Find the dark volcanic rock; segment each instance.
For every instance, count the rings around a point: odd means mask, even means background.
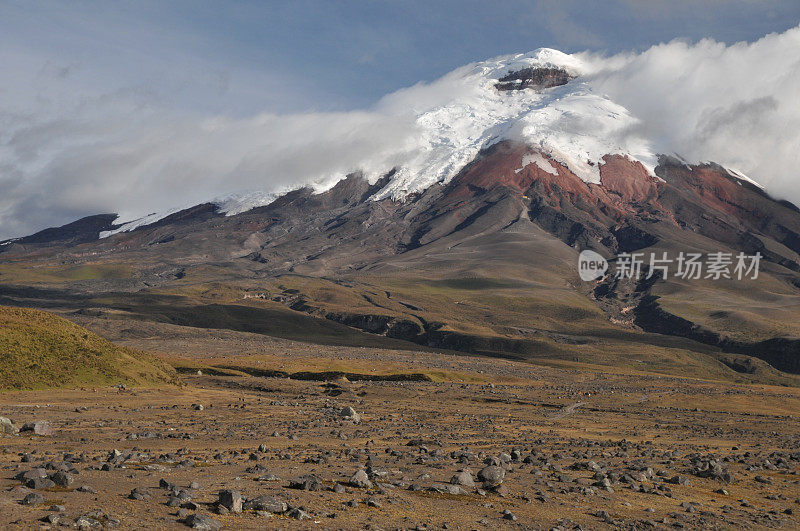
[[[309,491],[318,491],[323,489],[323,484],[319,477],[312,475],[305,475],[290,481],[290,488]]]
[[[14,245],[37,244],[52,244],[56,243],[73,245],[97,240],[100,232],[110,230],[113,226],[113,222],[117,218],[117,214],[101,214],[86,217],[60,227],[45,229],[32,235],[17,239],[13,241]],[[0,254],[8,246],[0,245]]]
[[[365,470],[361,469],[354,473],[352,477],[350,478],[349,483],[351,486],[359,488],[371,488],[372,484]]]
[[[26,486],[33,489],[41,489],[52,488],[57,484],[49,478],[42,478],[38,477],[36,478],[28,479],[25,483]]]
[[[498,486],[503,482],[505,475],[505,471],[502,467],[491,465],[484,468],[478,472],[478,479],[484,483],[484,487],[490,488]]]
[[[150,492],[147,488],[139,487],[135,487],[130,493],[128,497],[134,500],[148,500],[152,498],[152,494]]]
[[[566,84],[575,77],[564,70],[559,68],[529,67],[518,71],[511,72],[500,78],[498,82],[495,86],[499,91],[518,90],[529,88],[542,89],[549,88]]]
[[[222,523],[207,515],[194,513],[185,518],[184,523],[191,528],[206,531],[217,531],[223,528]]]
[[[237,513],[242,511],[243,503],[243,499],[240,491],[226,490],[219,491],[218,500],[218,504],[224,507],[230,512]]]
[[[25,496],[21,502],[21,504],[26,505],[35,505],[40,504],[45,502],[45,498],[41,494],[35,493],[31,493]]]
[[[274,497],[263,495],[248,500],[243,507],[245,510],[266,511],[272,513],[283,513],[287,511],[287,503]]]
[[[31,433],[35,435],[42,436],[52,436],[54,433],[51,423],[48,421],[34,421],[36,422],[25,423],[20,429],[20,433],[23,434]]]
[[[70,474],[66,472],[60,470],[51,476],[51,478],[55,484],[61,487],[69,487],[74,481],[74,477]]]

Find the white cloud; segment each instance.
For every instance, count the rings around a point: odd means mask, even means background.
[[[739,43],[728,46],[711,40],[703,40],[695,44],[677,41],[655,46],[640,54],[622,54],[608,58],[586,53],[581,56],[596,69],[591,83],[642,120],[642,134],[651,140],[656,148],[664,153],[675,152],[692,161],[714,161],[737,168],[763,184],[770,193],[800,204],[800,177],[797,170],[800,165],[800,78],[800,26],[779,34],[770,34],[753,43]]]
[[[308,183],[330,176],[340,177],[353,170],[392,168],[397,147],[409,142],[412,125],[374,112],[322,113],[283,116],[266,113],[242,120],[221,117],[205,118],[158,114],[150,111],[146,117],[135,117],[136,112],[122,113],[87,123],[79,117],[62,117],[18,127],[3,144],[3,166],[13,170],[0,175],[0,224],[4,232],[17,227],[18,235],[42,226],[40,218],[52,223],[64,216],[104,212],[118,212],[124,220],[177,206],[187,206],[238,190],[273,190],[299,183]]]

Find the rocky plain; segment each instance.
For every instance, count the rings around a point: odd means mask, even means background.
[[[17,391],[0,394],[0,508],[0,528],[240,529],[677,529],[799,528],[800,517],[800,388],[730,383],[577,364],[543,365],[447,353],[324,346],[241,333],[205,330],[191,341],[181,337],[145,337],[128,342],[172,360],[194,352],[194,365],[182,367],[179,384],[146,389],[122,386],[40,391]],[[260,377],[258,366],[280,368],[286,374]]]

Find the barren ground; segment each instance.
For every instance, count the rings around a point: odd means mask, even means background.
[[[423,352],[320,346],[247,334],[164,326],[157,335],[124,340],[119,330],[105,332],[120,343],[154,352],[183,367],[183,388],[135,389],[106,388],[0,394],[0,414],[19,424],[35,420],[50,420],[54,436],[15,435],[0,438],[0,527],[40,528],[49,515],[61,515],[59,523],[72,526],[79,517],[99,509],[89,519],[123,528],[184,528],[183,516],[204,513],[228,528],[388,529],[573,528],[799,528],[800,520],[800,388],[715,382],[581,365],[542,366],[496,359]],[[239,491],[246,499],[266,494],[289,504],[283,514],[246,509],[240,514],[217,514],[218,492],[223,489]],[[323,380],[331,375],[307,374],[306,380],[254,376],[224,367],[315,373],[340,370],[361,377],[423,375],[432,381]],[[49,464],[50,471],[63,468],[75,479],[69,486],[34,490],[21,486],[16,474]],[[506,472],[499,489],[478,480],[478,473],[493,461]],[[319,478],[318,491],[289,488],[292,481],[309,474]],[[451,478],[468,468],[476,486],[461,485],[451,494]],[[363,467],[368,473],[370,488],[350,486],[351,476]],[[30,506],[19,503],[30,492],[41,493],[43,501]],[[359,424],[340,415],[348,405],[362,416]],[[146,499],[131,499],[131,490],[138,489]],[[183,489],[182,499],[166,503]]]

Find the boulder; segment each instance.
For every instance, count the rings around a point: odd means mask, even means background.
[[[456,485],[460,485],[470,487],[474,487],[475,485],[474,480],[470,471],[466,470],[461,470],[451,478],[450,483]]]
[[[489,465],[478,472],[478,479],[482,481],[485,487],[489,488],[499,486],[503,481],[505,475],[505,471],[501,466]]]
[[[359,470],[350,478],[349,483],[351,486],[359,488],[372,488],[372,483],[364,469]]]
[[[219,531],[222,527],[222,523],[209,516],[195,513],[185,518],[184,523],[191,528],[206,531]]]
[[[21,472],[15,476],[15,480],[16,479],[24,483],[31,479],[40,478],[47,478],[49,473],[43,468],[35,468],[24,472]]]
[[[318,491],[323,489],[323,484],[321,480],[317,476],[313,475],[306,475],[290,481],[289,487],[291,488],[309,491]]]
[[[70,474],[64,471],[60,470],[51,476],[52,481],[57,485],[61,487],[69,487],[74,481],[74,477]]]
[[[360,415],[350,406],[346,406],[340,411],[340,415],[343,419],[351,421],[356,424],[360,423],[361,419]]]
[[[56,484],[50,479],[46,477],[44,478],[40,478],[36,477],[38,478],[33,478],[26,481],[25,485],[32,489],[45,489],[54,487]]]
[[[31,493],[25,496],[21,502],[22,505],[37,505],[45,502],[45,498],[41,494],[35,493]]]
[[[11,420],[5,417],[0,417],[0,435],[10,435],[17,434],[18,430],[11,421]]]
[[[286,512],[288,508],[287,503],[274,497],[262,495],[246,501],[243,506],[244,510],[264,511],[272,513],[282,513]]]
[[[243,503],[241,492],[226,489],[219,492],[218,503],[229,511],[234,513],[238,513],[242,511]]]
[[[143,487],[136,487],[129,494],[128,498],[134,500],[148,500],[152,498],[152,495],[148,489]]]
[[[443,494],[460,495],[465,493],[458,485],[451,484],[437,483],[433,483],[428,489],[429,491]]]
[[[50,422],[45,420],[41,420],[43,421],[38,421],[26,423],[20,428],[20,433],[31,434],[41,436],[52,436],[54,432],[53,428]]]

